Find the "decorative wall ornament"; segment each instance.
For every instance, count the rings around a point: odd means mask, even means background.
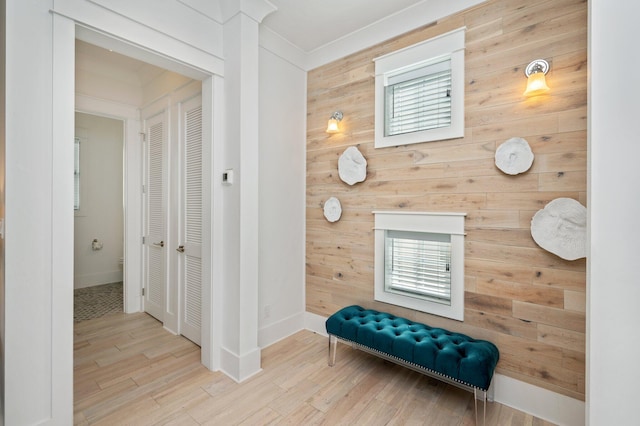
[[[497,149],[495,155],[495,163],[498,168],[505,173],[510,175],[514,175],[528,171],[534,161],[534,155],[528,143],[525,139],[518,137],[513,137],[501,144]]]
[[[545,207],[534,215],[531,222],[531,234],[535,242],[542,248],[566,260],[575,260],[586,256],[586,208],[576,200],[568,198],[558,198],[548,203]]]
[[[338,163],[338,168],[340,179],[350,185],[366,180],[366,175],[367,161],[357,147],[353,146],[346,149],[340,157]]]
[[[341,216],[342,210],[340,202],[336,197],[331,197],[325,201],[323,209],[325,218],[330,222],[335,222],[339,220]]]

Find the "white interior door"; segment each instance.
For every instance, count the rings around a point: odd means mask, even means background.
[[[166,284],[166,264],[167,260],[165,243],[166,239],[166,212],[167,204],[166,177],[167,127],[164,112],[145,120],[146,137],[145,150],[145,204],[144,267],[145,282],[144,287],[144,310],[160,321],[164,320]]]
[[[178,263],[179,277],[179,284],[181,295],[181,334],[199,345],[201,344],[202,265],[201,247],[202,243],[202,189],[202,103],[200,95],[183,103],[181,111],[182,133],[180,140],[181,165],[183,171],[181,196],[180,244],[177,248],[179,255]]]

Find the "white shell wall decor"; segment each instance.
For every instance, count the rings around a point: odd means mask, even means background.
[[[568,198],[557,198],[548,203],[545,207],[534,215],[531,222],[531,234],[535,242],[542,248],[566,260],[575,260],[586,256],[586,208],[576,200]]]
[[[498,168],[505,173],[511,175],[519,174],[528,171],[534,161],[534,155],[528,143],[525,139],[518,137],[513,137],[501,144],[497,149],[495,153],[495,163]]]
[[[350,185],[354,185],[356,183],[364,181],[366,178],[367,161],[357,147],[353,146],[346,149],[340,157],[338,163],[338,169],[341,180]]]
[[[341,216],[342,210],[340,202],[336,197],[331,197],[325,201],[323,209],[326,220],[330,222],[335,222],[339,220]]]

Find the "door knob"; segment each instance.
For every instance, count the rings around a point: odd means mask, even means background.
[[[164,241],[160,241],[159,243],[153,243],[154,246],[163,247],[164,247]]]
[[[179,245],[177,249],[175,250],[181,253],[183,253],[185,250],[184,245]]]

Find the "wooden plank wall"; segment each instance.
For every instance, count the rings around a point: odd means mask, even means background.
[[[585,383],[585,260],[565,261],[539,248],[530,236],[530,221],[535,212],[557,197],[571,197],[586,205],[587,149],[587,2],[579,0],[491,0],[476,7],[308,72],[307,188],[306,205],[306,310],[326,316],[345,306],[357,303],[496,342],[501,352],[498,372],[584,401]],[[373,210],[453,211],[467,212],[465,250],[465,319],[462,323],[373,301]],[[374,149],[374,58],[466,25],[465,88],[465,138],[381,149]],[[527,139],[535,155],[533,167],[525,174],[507,177],[494,166],[495,147],[514,135]],[[367,180],[352,187],[338,179],[337,160],[347,147],[356,145],[368,160]],[[544,58],[552,64],[547,80],[552,90],[548,95],[532,98],[522,97],[526,82],[522,69],[535,58]],[[331,224],[323,218],[322,205],[331,196],[339,197],[343,208],[342,220]],[[340,134],[331,135],[324,132],[329,116],[337,109],[344,111]]]

